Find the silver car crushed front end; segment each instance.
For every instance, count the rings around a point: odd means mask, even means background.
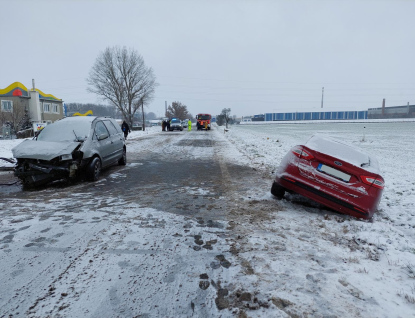
[[[80,150],[82,142],[74,142],[60,143],[56,145],[33,140],[26,140],[13,149],[13,154],[17,161],[14,173],[25,185],[40,185],[55,180],[65,178],[75,178],[82,164],[83,153]]]
[[[126,165],[126,152],[124,136],[119,126],[115,120],[108,117],[80,116],[78,117],[68,117],[47,126],[33,139],[24,141],[12,149],[13,156],[16,160],[15,175],[21,180],[24,185],[36,186],[60,179],[72,179],[84,176],[86,180],[95,181],[99,175],[100,170],[117,162],[121,165]]]

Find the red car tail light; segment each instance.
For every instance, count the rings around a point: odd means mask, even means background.
[[[291,178],[285,177],[284,179],[289,181],[293,183],[297,183],[295,182],[297,181]]]
[[[299,158],[305,159],[307,160],[311,160],[315,157],[308,152],[304,150],[300,147],[294,147],[296,148],[292,149],[292,153]]]
[[[372,177],[368,176],[361,176],[362,181],[366,184],[373,186],[377,188],[382,189],[384,188],[384,183],[383,179],[379,178]]]

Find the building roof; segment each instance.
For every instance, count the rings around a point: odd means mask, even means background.
[[[30,97],[29,95],[29,91],[22,83],[18,82],[14,82],[7,87],[3,89],[0,89],[0,96],[11,97]],[[46,94],[44,93],[40,90],[35,88],[35,89],[39,94],[39,99],[49,100],[62,101],[62,100],[57,98],[51,94]]]

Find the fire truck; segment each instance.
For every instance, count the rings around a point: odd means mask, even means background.
[[[211,115],[209,114],[203,114],[201,113],[196,115],[197,123],[197,130],[203,130],[201,129],[210,130],[211,128]]]

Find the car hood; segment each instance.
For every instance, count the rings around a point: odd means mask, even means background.
[[[62,155],[67,154],[71,154],[81,142],[66,141],[58,142],[53,142],[30,140],[26,140],[21,143],[12,149],[13,156],[17,159],[21,158],[25,158],[45,160],[51,160],[56,157]]]

